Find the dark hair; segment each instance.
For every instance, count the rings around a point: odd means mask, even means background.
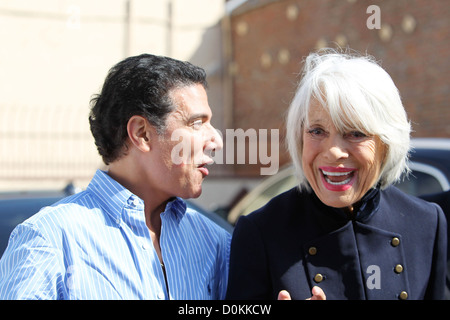
[[[111,68],[105,80],[101,93],[93,97],[91,101],[91,109],[89,117],[90,127],[99,153],[102,157],[104,162],[108,164],[122,156],[125,151],[124,147],[127,136],[127,123],[132,116],[137,115],[145,117],[161,134],[164,130],[168,114],[176,108],[171,100],[169,93],[173,89],[201,83],[206,90],[207,86],[206,74],[203,69],[189,63],[166,57],[143,54],[138,56],[130,57],[120,62]]]

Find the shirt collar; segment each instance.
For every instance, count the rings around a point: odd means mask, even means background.
[[[103,209],[115,220],[120,219],[122,212],[123,207],[129,204],[129,202],[139,198],[132,193],[131,192],[109,176],[106,172],[101,170],[97,170],[93,178],[87,188],[87,190],[91,192],[96,196],[100,203]]]
[[[96,195],[100,202],[100,204],[111,217],[115,220],[120,219],[124,207],[132,205],[137,209],[144,209],[144,204],[141,199],[112,178],[105,171],[97,170],[87,189],[88,190]],[[171,212],[179,223],[184,216],[187,208],[185,201],[178,197],[176,197],[168,203],[165,210],[161,215],[165,215]]]
[[[186,212],[187,208],[186,202],[182,199],[178,197],[175,197],[174,199],[169,202],[166,206],[166,208],[163,214],[172,213],[174,216],[177,222],[180,222],[181,220],[184,216]]]

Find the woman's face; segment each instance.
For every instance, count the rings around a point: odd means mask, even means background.
[[[334,125],[330,116],[321,105],[315,102],[311,105],[308,116],[309,125],[303,129],[303,150],[302,163],[305,176],[318,198],[326,205],[337,208],[347,208],[352,211],[353,207],[378,180],[386,150],[385,146],[378,137],[354,130],[347,132],[339,132]]]

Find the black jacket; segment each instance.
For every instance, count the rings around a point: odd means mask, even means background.
[[[450,211],[450,190],[439,193],[425,195],[419,196],[424,200],[438,204],[442,209],[446,217],[447,221],[447,227],[449,227]],[[449,259],[450,255],[450,245],[447,245],[447,259],[448,261],[447,266],[446,289],[446,299],[450,301],[450,263]],[[450,234],[447,229],[447,244],[450,240]]]
[[[276,197],[263,207],[251,214],[240,218],[233,233],[231,248],[229,281],[227,299],[276,299],[279,291],[284,289],[288,291],[293,299],[305,299],[311,297],[311,288],[317,284],[323,289],[328,299],[443,299],[445,286],[447,239],[446,221],[442,211],[438,206],[404,194],[393,186],[383,191],[374,188],[363,199],[354,217],[349,217],[344,211],[326,206],[312,193],[300,192],[296,187]]]

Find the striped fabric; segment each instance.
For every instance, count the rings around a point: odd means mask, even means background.
[[[145,222],[143,201],[108,176],[105,172],[98,170],[85,191],[64,199],[51,207],[47,207],[15,228],[11,235],[8,246],[0,262],[0,299],[223,299],[225,295],[228,273],[230,235],[207,218],[187,207],[184,201],[178,198],[170,202],[161,216],[162,224],[160,244],[168,281],[167,291],[162,269]]]

